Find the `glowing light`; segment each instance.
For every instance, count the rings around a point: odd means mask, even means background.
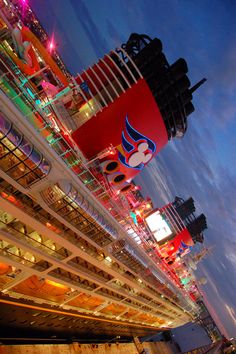
[[[48,44],[48,51],[51,53],[55,48],[55,43],[53,37],[50,42]]]
[[[0,274],[2,275],[8,272],[11,268],[9,265],[2,263],[0,263]]]
[[[165,220],[164,220],[159,211],[156,211],[150,215],[145,219],[149,227],[157,241],[160,241],[167,237],[171,235],[172,232],[169,226]]]
[[[47,279],[46,281],[45,279],[45,283],[49,285],[51,285],[55,287],[63,289],[67,289],[67,286],[64,285],[53,281]]]
[[[137,213],[135,215],[135,213],[131,211],[130,214],[131,218],[132,218],[134,223],[137,225],[138,224],[136,215]]]

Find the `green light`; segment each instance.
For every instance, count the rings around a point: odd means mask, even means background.
[[[30,89],[30,88],[27,87],[26,89],[31,98],[35,99],[35,95],[33,93]]]
[[[138,224],[137,219],[137,217],[135,213],[131,211],[130,214],[131,218],[132,218],[135,225],[137,225]]]
[[[185,285],[189,283],[191,279],[189,278],[183,278],[182,280],[181,278],[181,282],[184,286]]]

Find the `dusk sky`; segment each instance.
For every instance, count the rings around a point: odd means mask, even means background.
[[[143,192],[152,197],[156,206],[161,206],[165,203],[173,200],[175,194],[184,198],[192,196],[196,202],[199,213],[203,212],[207,216],[208,228],[205,232],[205,245],[214,247],[212,254],[199,265],[198,275],[208,277],[208,284],[201,288],[207,297],[210,308],[218,323],[222,323],[228,337],[236,336],[236,238],[235,234],[236,220],[236,147],[235,141],[236,123],[236,1],[209,0],[87,0],[33,0],[29,1],[48,33],[53,34],[58,46],[58,50],[70,71],[75,74],[95,62],[107,52],[127,40],[131,32],[144,33],[161,39],[166,56],[170,63],[181,57],[186,59],[189,69],[189,78],[193,84],[205,77],[209,80],[194,95],[195,112],[190,116],[188,130],[183,139],[172,141],[148,166],[136,180],[143,186]]]

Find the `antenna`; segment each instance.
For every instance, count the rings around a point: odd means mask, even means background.
[[[208,79],[204,78],[201,80],[190,89],[191,94],[192,93],[197,90],[200,86],[204,84],[207,80]]]

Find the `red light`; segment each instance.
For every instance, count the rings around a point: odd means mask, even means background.
[[[55,48],[54,47],[54,46],[53,42],[50,42],[49,47],[51,49]]]
[[[54,38],[52,38],[50,42],[48,44],[48,50],[50,53],[55,49],[55,45]]]

